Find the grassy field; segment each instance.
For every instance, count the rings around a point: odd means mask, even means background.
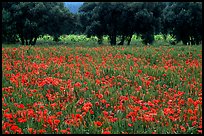
[[[202,133],[202,46],[96,46],[89,47],[85,46],[32,46],[13,46],[3,45],[2,52],[2,134],[30,134],[48,133],[61,134],[138,134],[176,134],[180,133],[191,134],[195,134]]]

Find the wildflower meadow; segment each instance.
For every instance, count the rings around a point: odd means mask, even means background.
[[[75,46],[77,47],[59,46],[52,46],[48,47],[42,46],[21,46],[17,47],[2,47],[2,133],[5,134],[182,134],[202,134],[202,50],[201,46],[158,46],[160,47],[144,46],[140,47],[134,46],[109,46],[87,47]]]

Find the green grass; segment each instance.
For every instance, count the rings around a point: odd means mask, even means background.
[[[15,45],[3,45],[2,52],[2,66],[3,72],[2,85],[2,106],[2,127],[3,133],[9,132],[14,133],[8,126],[6,127],[6,122],[17,126],[22,129],[22,133],[28,133],[28,128],[32,128],[38,132],[42,128],[48,133],[61,133],[60,130],[64,130],[70,127],[70,133],[75,134],[92,133],[97,134],[101,134],[105,128],[112,127],[109,131],[113,134],[121,134],[122,132],[132,134],[138,133],[141,134],[150,134],[155,131],[160,134],[190,133],[197,134],[200,129],[200,125],[202,114],[202,105],[201,100],[202,88],[200,85],[202,82],[202,54],[202,46],[166,46],[163,44],[156,43],[156,45],[148,46],[140,45],[120,46],[116,46],[104,45],[100,46],[96,44],[89,46],[79,44],[58,46],[50,45],[23,46]],[[73,119],[72,114],[79,114],[83,116],[83,122],[86,122],[86,126],[82,124],[76,126],[74,122],[68,125],[64,120]],[[61,121],[56,127],[60,132],[51,131],[53,130],[45,118],[54,116]],[[34,111],[34,117],[27,117],[17,113],[30,110],[28,103]],[[190,117],[195,115],[188,113],[188,109],[197,110],[196,119],[197,124],[193,126]],[[109,113],[114,113],[113,117],[118,119],[113,122],[102,114],[105,110]],[[146,121],[144,115],[150,116],[155,109],[157,114],[153,116],[156,121]],[[88,102],[93,105],[85,115],[82,107]],[[5,112],[17,116],[11,123],[6,117]],[[180,113],[175,112],[172,114],[167,112],[168,116],[164,114],[166,108],[173,110],[181,109]],[[126,118],[127,114],[134,112],[135,114],[136,122],[133,122],[131,118]],[[188,102],[188,98],[192,98],[193,100],[198,102],[198,107],[193,104]],[[102,127],[96,127],[94,124],[95,120],[103,123]],[[33,106],[35,102],[40,102],[44,105],[44,109],[39,106]],[[28,120],[24,123],[19,122],[18,119],[23,117]],[[38,112],[48,110],[48,112],[40,117]],[[19,108],[14,104],[24,104],[24,109]],[[170,119],[171,115],[175,118],[180,117],[175,122]],[[80,98],[84,99],[82,104],[77,104]],[[133,110],[131,106],[141,108],[137,111]],[[180,126],[184,126],[187,131],[181,131]],[[99,98],[96,94],[102,94],[104,98]],[[147,81],[150,81],[150,77],[152,77],[151,82],[148,87]],[[43,81],[47,83],[43,86],[39,85]],[[155,103],[151,107],[147,102]],[[82,86],[75,86],[78,81]],[[61,115],[57,116],[56,113],[62,111]],[[93,114],[89,113],[91,109],[95,112]],[[187,121],[183,118],[186,113]],[[183,95],[175,96],[181,93],[185,93]],[[52,108],[53,103],[58,104]],[[190,64],[185,63],[190,59]],[[101,100],[106,100],[105,105]],[[100,106],[95,106],[97,101]],[[168,70],[164,69],[168,64]],[[48,96],[54,100],[48,100]],[[153,100],[159,100],[158,104]],[[43,119],[37,123],[37,119]],[[171,130],[175,126],[175,132]],[[123,110],[119,109],[121,104]],[[130,128],[128,124],[134,125]],[[143,73],[138,73],[139,69]],[[106,108],[106,104],[111,104]],[[195,78],[196,83],[192,82]],[[144,110],[145,105],[148,109]],[[143,87],[138,90],[139,86]],[[168,126],[164,125],[169,122]],[[185,77],[186,81],[182,81]],[[100,81],[99,85],[96,81]],[[36,92],[32,92],[35,88]],[[136,96],[136,100],[132,99]],[[181,104],[183,100],[185,104]],[[26,81],[22,79],[25,77]],[[47,127],[41,125],[47,125]]]

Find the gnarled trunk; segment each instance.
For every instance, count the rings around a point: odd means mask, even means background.
[[[36,37],[35,35],[34,40],[32,44],[33,45],[35,45],[37,40],[37,35]]]
[[[132,36],[131,34],[128,38],[128,45],[130,45],[131,40]]]
[[[122,34],[121,42],[117,44],[120,45],[124,45],[125,36],[123,35]]]
[[[116,35],[111,35],[110,38],[110,44],[112,45],[116,45]]]
[[[32,45],[33,36],[31,39],[30,37],[29,45]]]
[[[23,36],[20,36],[21,42],[23,46],[24,44],[24,40]]]
[[[103,43],[103,36],[99,35],[101,36],[97,36],[98,40],[98,43],[99,45]]]

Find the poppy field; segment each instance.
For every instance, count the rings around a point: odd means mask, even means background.
[[[127,46],[70,47],[64,46],[52,46],[48,47],[40,46],[21,46],[12,48],[2,47],[2,133],[5,134],[103,134],[178,134],[182,133],[187,134],[202,134],[202,46],[177,46],[173,47],[167,46],[154,47],[150,46],[139,47]]]

